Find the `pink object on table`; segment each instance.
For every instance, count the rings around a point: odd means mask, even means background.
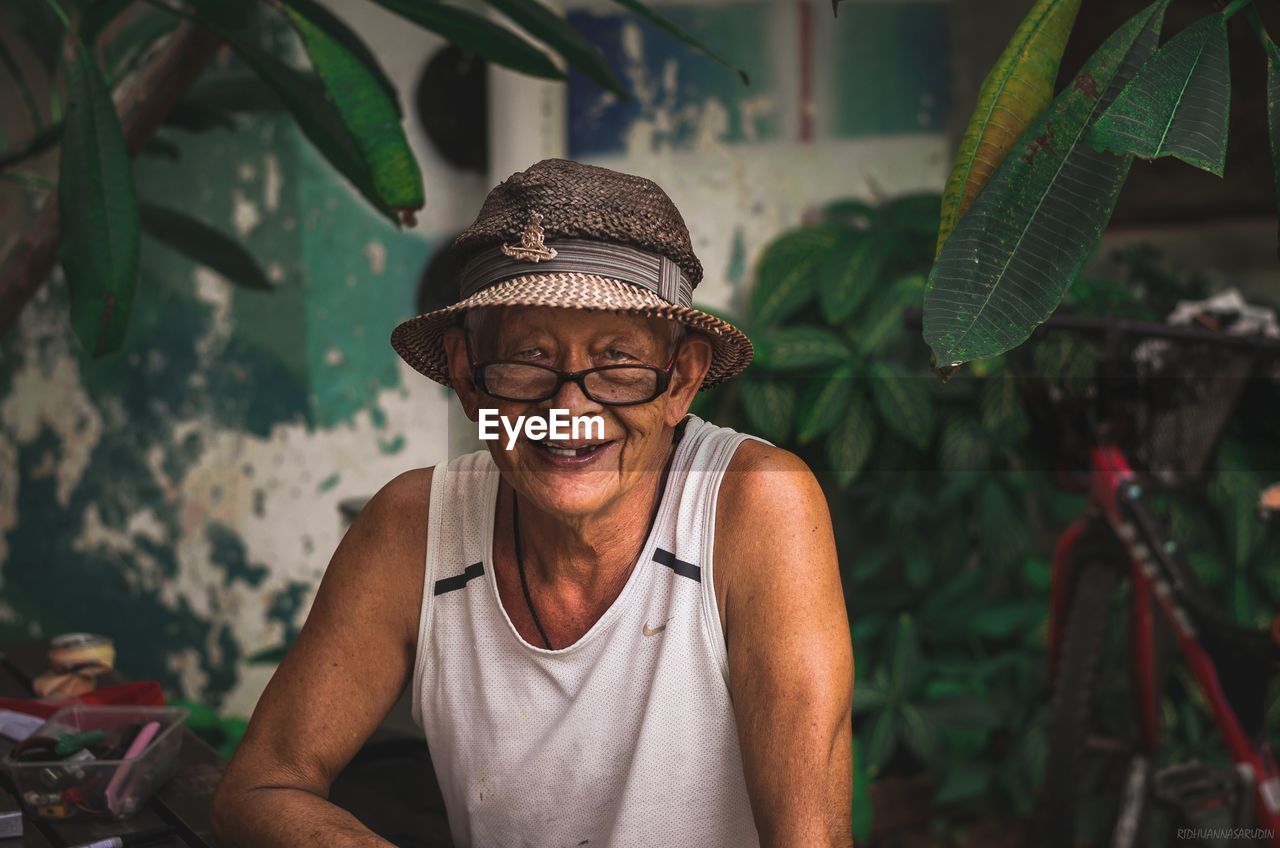
[[[137,758],[159,731],[161,724],[157,721],[150,721],[141,729],[128,748],[120,766],[113,775],[107,787],[105,795],[108,807],[114,815],[120,813],[120,796],[124,791],[126,787],[125,783],[132,770],[130,761]]]

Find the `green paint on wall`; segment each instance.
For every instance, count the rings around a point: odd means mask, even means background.
[[[848,2],[841,5],[839,18],[836,22],[829,90],[834,101],[829,104],[836,135],[847,137],[940,132],[945,121],[949,78],[950,43],[948,29],[949,4],[938,2]]]
[[[298,148],[300,167],[300,203],[306,212],[301,231],[302,263],[308,270],[305,322],[307,327],[306,354],[313,419],[317,426],[326,427],[349,421],[358,411],[371,405],[379,391],[399,385],[400,373],[388,338],[396,323],[412,316],[419,276],[431,253],[432,243],[414,231],[398,231],[379,215],[307,144]]]
[[[403,449],[406,443],[404,435],[396,435],[393,439],[387,440],[380,439],[378,443],[379,449],[383,454],[391,455],[396,453]]]
[[[192,261],[151,240],[144,239],[143,277],[128,331],[131,348],[141,356],[180,356],[189,362],[178,384],[148,383],[146,389],[163,394],[203,391],[219,422],[264,436],[278,423],[308,418],[305,307],[308,295],[298,263],[300,222],[296,194],[298,133],[287,116],[257,115],[239,117],[239,131],[215,130],[197,134],[173,134],[182,152],[178,160],[140,158],[136,172],[140,194],[157,205],[186,210],[245,245],[276,285],[270,292],[239,288],[196,268]],[[200,312],[200,327],[169,327],[173,297],[183,298]],[[196,386],[187,384],[192,374],[198,374]],[[131,372],[121,377],[137,382]],[[86,383],[100,376],[86,374]]]
[[[322,493],[330,490],[336,486],[340,480],[340,474],[334,472],[324,479],[318,486],[318,492]]]
[[[236,579],[241,579],[252,587],[258,587],[269,574],[269,570],[266,565],[249,563],[243,543],[233,529],[216,522],[208,525],[205,529],[205,536],[210,545],[210,562],[224,570],[224,586],[230,586]]]

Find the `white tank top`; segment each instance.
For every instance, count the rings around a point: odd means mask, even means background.
[[[433,474],[424,591],[414,673],[413,715],[426,734],[456,848],[607,848],[611,846],[746,848],[760,844],[748,800],[728,682],[727,656],[713,588],[712,559],[717,493],[736,446],[749,437],[690,416],[675,453],[654,525],[628,580],[611,606],[575,644],[549,651],[521,638],[500,602],[491,558],[499,474],[487,450],[461,456]]]

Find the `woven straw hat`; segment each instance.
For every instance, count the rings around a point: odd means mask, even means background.
[[[746,335],[731,324],[691,306],[693,290],[702,279],[702,266],[693,252],[687,227],[675,206],[659,186],[647,179],[570,161],[551,158],[513,175],[490,192],[475,222],[455,240],[452,250],[460,268],[460,299],[452,305],[417,316],[398,325],[390,336],[393,348],[409,365],[439,383],[450,385],[442,341],[443,332],[472,308],[511,305],[546,306],[594,311],[614,311],[673,320],[706,335],[713,347],[712,363],[702,386],[707,389],[736,375],[749,366],[754,350]]]

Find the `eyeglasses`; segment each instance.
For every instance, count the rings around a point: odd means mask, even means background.
[[[668,389],[675,362],[674,356],[665,368],[646,365],[611,365],[570,372],[532,363],[513,361],[494,361],[479,363],[472,358],[473,378],[476,386],[490,396],[499,399],[520,402],[541,402],[555,397],[566,382],[576,383],[587,398],[604,405],[625,406],[647,403],[662,395]]]

